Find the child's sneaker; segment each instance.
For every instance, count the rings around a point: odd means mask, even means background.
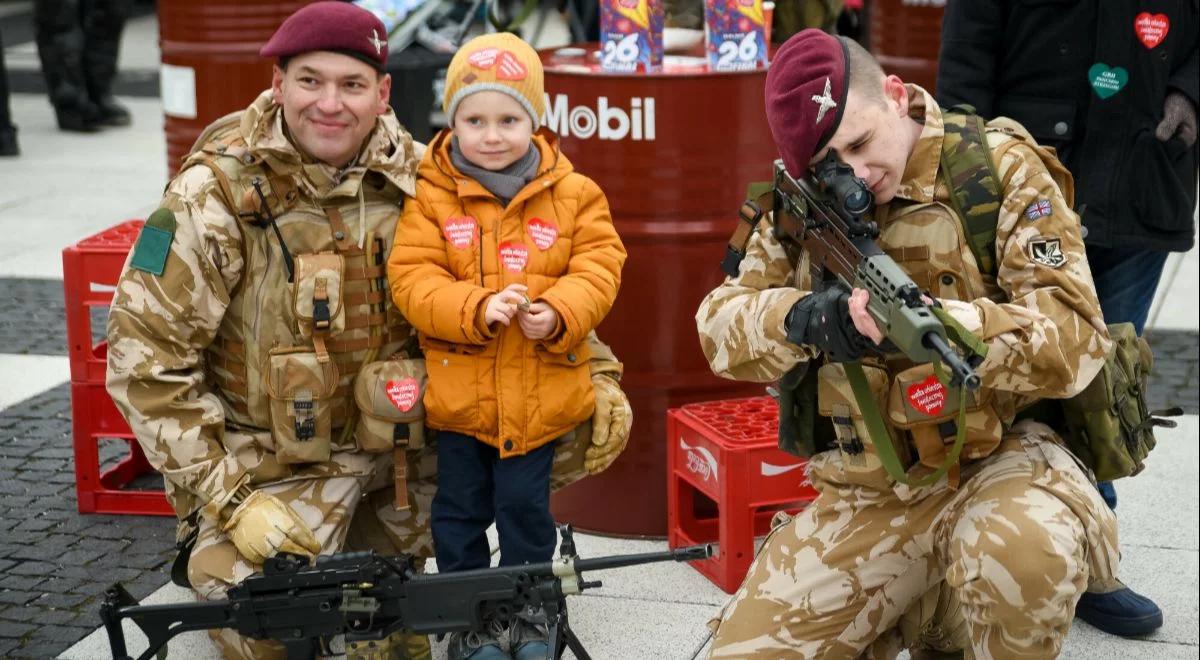
[[[484,631],[472,631],[451,633],[447,647],[448,660],[511,660],[511,656],[502,648],[501,639],[504,631],[503,626],[500,622],[492,621]]]
[[[532,612],[524,611],[515,616],[509,631],[513,660],[546,660],[548,656],[548,627],[545,621],[545,615],[543,611]]]

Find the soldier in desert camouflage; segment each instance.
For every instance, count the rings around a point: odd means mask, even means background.
[[[804,362],[817,371],[817,412],[833,421],[836,439],[809,459],[810,479],[821,494],[809,508],[773,531],[715,627],[713,658],[893,658],[902,648],[980,658],[1047,658],[1057,656],[1071,623],[1075,603],[1091,580],[1113,580],[1118,562],[1116,520],[1082,469],[1051,428],[1030,420],[1014,422],[1015,413],[1038,399],[1071,397],[1099,371],[1110,344],[1087,265],[1077,219],[1036,146],[1017,130],[990,123],[985,135],[1002,189],[994,249],[995,277],[978,266],[939,169],[945,135],[942,111],[925,90],[885,75],[869,55],[852,43],[809,29],[785,43],[772,63],[765,90],[768,120],[788,172],[800,177],[832,148],[868,184],[877,199],[878,243],[917,283],[988,347],[977,372],[983,383],[967,413],[966,446],[958,468],[931,486],[913,487],[891,480],[881,464],[841,363],[860,359],[891,440],[912,476],[928,475],[941,462],[957,411],[948,396],[930,397],[940,386],[930,366],[872,350],[883,336],[865,309],[865,291],[813,290],[807,258],[783,246],[765,221],[752,236],[739,271],[706,297],[696,315],[701,345],[715,373],[733,379],[770,383]]]
[[[390,107],[385,28],[372,14],[345,2],[318,2],[293,13],[261,52],[278,60],[272,84],[248,109],[217,121],[204,132],[147,224],[117,285],[109,321],[108,388],[149,460],[165,477],[167,495],[180,518],[179,537],[196,536],[187,566],[187,580],[202,599],[219,598],[279,550],[311,555],[366,549],[431,557],[428,512],[436,481],[436,453],[422,439],[419,391],[403,391],[424,377],[419,361],[394,359],[410,347],[411,328],[391,304],[384,273],[402,198],[413,193],[414,175],[423,149],[399,125]],[[622,366],[593,336],[592,373],[597,413],[556,450],[553,481],[556,488],[606,468],[623,449],[632,419],[628,403],[616,382]],[[397,643],[348,648],[350,658],[429,657],[429,643],[424,636],[401,637]],[[278,642],[248,640],[224,629],[213,637],[227,657],[254,658],[284,657]]]

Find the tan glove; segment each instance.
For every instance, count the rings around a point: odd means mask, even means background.
[[[627,446],[633,419],[630,403],[614,378],[599,374],[592,377],[595,394],[595,406],[591,443],[585,452],[585,469],[589,475],[595,475],[607,469]]]
[[[281,551],[314,557],[319,553],[321,547],[310,528],[291,508],[275,497],[261,490],[256,490],[236,508],[222,529],[230,538],[241,555],[254,564],[261,564],[268,558]]]

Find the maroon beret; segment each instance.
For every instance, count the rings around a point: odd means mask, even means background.
[[[329,51],[341,53],[363,61],[380,71],[384,70],[388,54],[387,32],[382,22],[372,12],[347,2],[333,1],[323,1],[306,5],[287,18],[260,51],[261,56],[284,58],[314,51]]]
[[[838,38],[816,29],[805,29],[787,40],[779,49],[769,68],[765,85],[765,103],[767,118],[776,146],[789,173],[796,177],[804,176],[814,154],[821,150],[836,131],[842,117],[848,86],[847,53],[845,44]]]

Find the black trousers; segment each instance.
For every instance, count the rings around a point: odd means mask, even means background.
[[[10,105],[10,93],[5,65],[4,54],[4,49],[2,37],[0,37],[0,131],[6,131],[12,128]]]
[[[38,51],[51,102],[56,107],[76,108],[89,102],[95,103],[110,95],[112,84],[116,74],[121,34],[132,4],[131,0],[35,0],[34,19]]]
[[[432,505],[431,527],[439,573],[482,568],[490,566],[490,550],[485,531],[494,520],[499,531],[500,565],[505,566],[548,561],[552,558],[557,537],[554,522],[549,510],[550,476],[556,442],[551,442],[524,455],[500,459],[498,450],[466,435],[440,430],[437,434],[438,486]]]

